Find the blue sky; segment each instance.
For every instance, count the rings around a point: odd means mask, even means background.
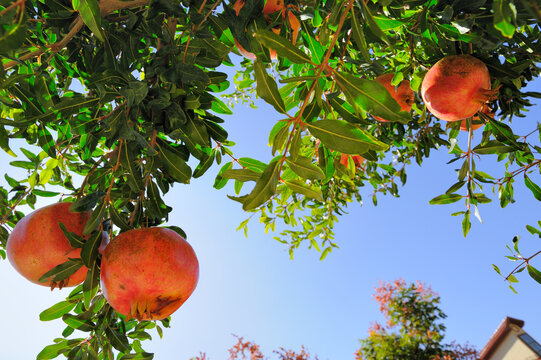
[[[336,242],[341,246],[321,262],[316,251],[301,247],[290,261],[286,247],[272,239],[273,234],[265,234],[256,217],[250,222],[248,239],[234,229],[247,217],[239,204],[228,199],[225,194],[234,194],[231,185],[219,191],[212,188],[213,178],[218,169],[213,167],[203,179],[194,179],[191,185],[177,185],[164,198],[174,209],[168,223],[184,228],[201,264],[199,286],[192,296],[172,317],[172,328],[165,331],[163,340],[153,333],[154,340],[145,345],[160,360],[187,359],[204,351],[212,360],[228,359],[227,349],[235,343],[234,333],[259,343],[267,356],[280,347],[300,349],[301,344],[321,359],[351,359],[358,346],[358,339],[366,336],[370,322],[383,320],[371,295],[380,280],[387,281],[401,277],[408,281],[420,280],[430,285],[442,298],[441,307],[447,315],[447,341],[469,342],[480,349],[504,317],[511,316],[525,320],[525,330],[541,342],[541,286],[522,273],[514,295],[490,265],[495,262],[504,272],[514,266],[503,257],[513,236],[520,235],[522,252],[527,255],[539,249],[541,241],[528,234],[524,226],[539,221],[539,202],[533,198],[519,177],[515,186],[516,203],[501,210],[496,203],[480,206],[483,225],[475,219],[468,238],[463,237],[459,218],[451,217],[450,213],[462,210],[463,202],[445,206],[430,206],[427,201],[443,192],[456,181],[455,164],[445,165],[452,157],[442,148],[420,167],[414,164],[408,168],[408,183],[400,191],[400,199],[380,196],[377,208],[372,205],[367,186],[364,206],[352,203],[336,227]],[[64,298],[68,291],[51,292],[46,288],[31,284],[14,272],[7,261],[0,261],[0,277],[4,280],[0,305],[4,310],[0,339],[0,359],[32,359],[46,345],[59,336],[64,327],[61,321],[39,322],[39,312]],[[250,156],[263,160],[271,159],[266,137],[271,127],[281,117],[270,107],[262,103],[257,110],[238,105],[233,116],[225,117],[230,139],[238,143],[234,149],[236,157]],[[513,125],[522,134],[533,130],[541,116],[541,111],[537,105],[526,118],[514,120]],[[503,164],[495,164],[492,156],[483,156],[477,168],[500,177]],[[540,80],[528,90],[541,91]],[[12,159],[2,153],[0,160],[5,164]],[[530,174],[532,180],[541,183],[539,175]],[[465,135],[461,135],[460,144],[466,144]],[[7,171],[15,178],[17,172]]]

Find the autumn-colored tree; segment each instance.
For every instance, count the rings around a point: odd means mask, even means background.
[[[400,279],[392,282],[381,283],[376,289],[374,296],[380,307],[380,311],[386,319],[386,324],[382,325],[376,322],[371,325],[368,337],[361,340],[361,346],[356,356],[356,360],[412,360],[477,360],[477,352],[474,348],[468,345],[447,344],[442,342],[444,337],[445,326],[442,322],[446,317],[445,313],[439,307],[440,297],[427,286],[420,282],[407,284],[404,280]]]

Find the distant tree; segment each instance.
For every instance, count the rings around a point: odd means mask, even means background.
[[[237,343],[232,347],[229,350],[230,355],[229,360],[263,360],[265,358],[260,349],[260,346],[250,341],[246,340],[242,337],[237,337]],[[315,358],[311,358],[309,353],[302,346],[300,352],[296,352],[292,350],[287,350],[282,347],[279,349],[272,352],[277,354],[279,360],[318,360],[317,355]],[[190,360],[210,360],[205,353],[201,353],[200,355],[193,358]]]
[[[407,284],[404,280],[400,279],[392,282],[381,283],[376,289],[374,296],[380,305],[380,311],[387,320],[386,325],[382,325],[376,322],[370,326],[368,338],[361,340],[361,346],[356,355],[356,360],[381,360],[385,359],[396,360],[404,359],[429,360],[477,360],[477,351],[469,345],[446,344],[442,342],[444,337],[445,326],[442,322],[447,316],[439,307],[440,297],[427,286],[419,282]]]

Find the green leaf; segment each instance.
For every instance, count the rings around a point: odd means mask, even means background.
[[[41,148],[52,158],[56,158],[56,153],[55,144],[52,135],[46,127],[44,122],[39,122],[38,131],[38,142]]]
[[[327,256],[332,250],[332,247],[328,246],[330,247],[325,248],[322,253],[320,257],[320,261],[324,260]]]
[[[477,146],[473,149],[474,152],[480,154],[497,154],[508,153],[513,151],[515,150],[511,147],[506,145],[496,140],[490,140],[485,143],[481,144]]]
[[[396,121],[405,124],[411,120],[411,116],[408,112],[401,111],[401,107],[386,88],[377,81],[364,79],[347,73],[337,71],[333,73],[335,79],[345,95],[347,100],[356,110],[361,109],[369,113],[374,116],[377,116],[389,121]]]
[[[78,316],[77,316],[70,314],[66,314],[62,316],[62,320],[69,326],[77,330],[79,330],[85,332],[89,332],[95,329],[95,325],[92,321],[83,319]]]
[[[271,31],[265,30],[257,30],[254,35],[264,46],[269,48],[275,50],[278,55],[286,58],[292,62],[298,64],[305,64],[312,63],[310,57],[303,52],[297,48],[290,42],[286,39],[276,34]]]
[[[37,356],[36,359],[39,360],[47,360],[56,358],[59,355],[66,349],[69,349],[69,346],[67,344],[67,340],[64,340],[60,342],[59,343],[46,346]]]
[[[494,118],[487,116],[480,112],[482,117],[489,122],[489,127],[492,133],[496,139],[505,144],[512,146],[519,150],[523,147],[516,141],[516,137],[513,132],[511,128],[507,125],[494,119]]]
[[[143,352],[135,354],[128,354],[121,357],[120,360],[138,359],[143,360],[150,360],[154,358],[154,354],[145,352],[143,350]]]
[[[470,210],[466,211],[464,215],[464,219],[462,223],[463,233],[464,237],[466,237],[468,233],[471,228],[470,215]]]
[[[127,338],[124,334],[120,333],[114,329],[109,326],[105,327],[105,333],[107,337],[107,338],[113,347],[119,351],[125,353],[130,351],[131,349],[129,342]]]
[[[541,284],[541,271],[537,270],[537,269],[530,265],[528,265],[527,268],[527,270],[530,276],[536,281]]]
[[[261,173],[267,168],[267,164],[258,160],[250,158],[242,157],[244,158],[239,158],[238,160],[240,164],[241,165],[246,168],[252,170],[256,172]]]
[[[243,200],[243,210],[249,210],[254,209],[263,204],[267,201],[276,193],[276,189],[279,178],[279,170],[281,166],[281,162],[277,160],[272,160],[263,172],[260,177],[251,193]]]
[[[367,5],[364,1],[363,1],[358,2],[362,5],[362,9],[363,17],[367,23],[368,27],[373,33],[376,37],[384,41],[387,45],[392,46],[391,42],[386,35],[381,29],[371,13]]]
[[[41,190],[37,189],[33,189],[32,192],[34,195],[44,197],[54,197],[59,195],[61,193],[56,192]]]
[[[508,0],[494,0],[493,5],[493,11],[494,15],[493,20],[494,26],[503,36],[508,38],[512,38],[516,30],[515,24],[516,20],[516,16],[517,12],[514,4]]]
[[[320,120],[306,125],[312,135],[320,139],[324,145],[331,149],[339,151],[346,154],[359,154],[364,153],[370,150],[387,150],[389,146],[381,142],[364,130],[350,124],[342,120]]]
[[[538,186],[538,185],[531,181],[531,179],[526,175],[528,174],[524,173],[524,177],[525,185],[530,189],[534,196],[537,200],[541,201],[541,187]]]
[[[182,183],[189,183],[191,176],[191,169],[186,163],[179,153],[172,146],[168,144],[163,140],[159,139],[156,144],[158,148],[162,162],[167,173],[170,176],[176,181]]]
[[[303,181],[296,179],[288,181],[284,181],[285,185],[295,192],[306,196],[310,198],[315,199],[322,202],[324,201],[323,196],[320,189],[306,185]]]
[[[87,241],[85,243],[82,248],[81,253],[81,258],[86,267],[92,268],[97,257],[98,253],[98,249],[101,243],[102,239],[102,231],[94,231]],[[100,220],[101,222],[101,217]]]
[[[89,309],[91,301],[97,293],[99,287],[100,277],[99,270],[97,262],[94,262],[88,271],[85,281],[83,283],[83,297],[85,308]]]
[[[463,198],[463,196],[459,194],[445,194],[438,196],[429,201],[429,204],[433,205],[450,204],[458,201]]]
[[[215,152],[213,151],[210,156],[208,156],[204,157],[196,167],[193,173],[193,178],[197,178],[201,176],[211,167],[214,162],[215,158]]]
[[[89,235],[92,231],[96,230],[101,222],[107,206],[106,202],[102,200],[94,210],[92,213],[83,230],[83,234],[84,236]]]
[[[40,313],[39,317],[41,321],[49,321],[61,318],[64,314],[68,313],[76,306],[77,302],[62,301],[45,310]]]
[[[287,112],[282,98],[280,95],[277,85],[273,78],[268,75],[265,68],[264,64],[258,60],[254,64],[254,74],[257,84],[256,91],[258,96],[271,105],[279,112],[284,114]]]
[[[312,159],[305,157],[299,156],[295,159],[290,158],[292,157],[285,158],[290,168],[298,175],[305,179],[314,179],[321,180],[325,179],[325,174],[322,169],[318,166],[312,163]]]
[[[69,232],[63,223],[59,222],[59,226],[68,240],[72,248],[82,248],[85,243],[85,239],[82,237],[72,232]]]
[[[100,8],[97,0],[78,0],[73,2],[74,10],[78,11],[80,15],[84,22],[99,40],[104,41],[104,39],[101,28],[101,19]]]
[[[247,169],[231,169],[225,170],[222,174],[223,177],[229,179],[233,179],[238,180],[242,182],[252,181],[256,181],[260,178],[261,174],[252,170],[245,168]]]
[[[70,207],[70,212],[86,212],[92,210],[96,205],[98,201],[104,197],[105,193],[100,191],[96,191],[89,194],[83,197],[78,198]]]
[[[64,280],[68,278],[80,269],[84,264],[80,258],[69,258],[67,261],[54,267],[39,278],[39,282],[59,281]]]
[[[363,33],[362,33],[358,18],[355,13],[353,8],[352,11],[352,32],[353,38],[361,54],[365,61],[369,62],[371,58],[370,59],[370,54],[368,50],[368,46],[365,38]]]

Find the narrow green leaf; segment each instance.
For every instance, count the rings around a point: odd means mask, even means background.
[[[541,284],[541,271],[537,270],[537,269],[530,265],[528,265],[527,268],[529,275],[536,281]]]
[[[306,196],[307,197],[323,202],[324,201],[323,196],[320,189],[312,187],[306,184],[303,181],[296,179],[293,180],[285,181],[285,185],[295,192]]]
[[[299,156],[295,159],[290,158],[292,157],[285,158],[290,168],[298,175],[305,179],[314,179],[321,180],[325,179],[325,174],[322,169],[318,166],[312,163],[312,159],[305,157]]]
[[[369,28],[373,33],[375,36],[384,41],[387,45],[392,46],[391,42],[386,35],[381,29],[371,13],[367,5],[364,1],[363,1],[358,2],[362,5],[362,9],[363,17],[365,20]]]
[[[229,169],[223,172],[222,175],[225,178],[238,180],[242,182],[253,181],[258,181],[258,180],[261,176],[261,174],[254,171],[246,168],[247,169]]]
[[[490,140],[485,143],[481,144],[480,144],[473,149],[474,152],[480,154],[497,154],[508,153],[513,151],[515,150],[511,147],[506,145],[496,140]]]
[[[39,278],[39,282],[59,281],[64,280],[68,278],[80,269],[84,264],[80,258],[69,258],[67,261],[54,267]]]
[[[324,249],[320,257],[320,261],[324,260],[327,256],[332,250],[332,248],[330,247],[328,247]]]
[[[464,237],[466,237],[471,228],[470,213],[470,211],[466,211],[464,215],[464,219],[462,223],[463,233]]]
[[[458,201],[463,198],[463,196],[458,194],[445,194],[438,196],[429,201],[429,204],[433,205],[450,204]]]
[[[85,332],[89,332],[93,330],[94,330],[95,325],[92,321],[88,320],[81,319],[79,316],[77,316],[70,314],[66,314],[62,316],[62,320],[69,326],[77,330],[79,330]]]
[[[276,34],[271,31],[265,30],[258,30],[254,35],[263,45],[271,49],[275,50],[278,55],[286,58],[292,62],[298,64],[307,64],[312,63],[310,57],[303,52],[286,39]]]
[[[251,193],[243,200],[243,210],[249,210],[254,209],[263,204],[267,201],[276,193],[276,189],[279,178],[279,171],[281,162],[277,160],[272,160],[263,172],[260,177]]]
[[[123,147],[118,151],[121,151],[120,158],[122,168],[127,175],[127,182],[130,187],[134,192],[139,193],[143,187],[143,177],[140,168],[133,155],[133,151],[128,147],[127,142],[124,142]]]
[[[154,358],[154,354],[152,353],[148,353],[143,351],[143,352],[132,354],[123,355],[120,359],[121,360],[137,359],[140,360],[150,360]]]
[[[52,158],[56,158],[56,150],[54,141],[52,135],[46,127],[44,122],[39,122],[38,127],[38,142],[41,148]]]
[[[99,4],[97,0],[78,0],[77,8],[74,9],[79,12],[79,13],[84,22],[99,40],[104,41],[104,39],[101,28],[101,17]]]
[[[113,347],[119,351],[125,353],[130,351],[131,349],[129,342],[127,338],[124,334],[119,333],[118,331],[114,329],[109,326],[105,327],[105,331],[107,338]]]
[[[99,270],[97,262],[94,262],[91,268],[88,270],[86,278],[83,284],[83,297],[85,308],[89,309],[91,301],[97,293],[99,286],[100,279]]]
[[[101,243],[102,239],[102,231],[95,231],[88,239],[83,246],[81,250],[81,258],[86,267],[92,268],[97,257],[98,253],[98,249]]]
[[[45,310],[40,313],[39,317],[41,321],[49,321],[61,318],[64,314],[68,313],[76,306],[77,302],[62,301]]]
[[[191,169],[182,158],[178,152],[170,145],[164,141],[160,139],[156,144],[159,150],[161,159],[165,169],[170,176],[176,181],[183,183],[189,183],[191,176]]]
[[[370,55],[368,51],[368,47],[363,33],[360,26],[359,21],[353,7],[352,9],[351,17],[352,19],[352,32],[353,38],[362,56],[366,62],[370,62]]]
[[[63,223],[59,222],[59,226],[68,240],[70,244],[73,248],[82,248],[85,243],[86,242],[84,238],[72,232],[69,232]]]
[[[264,64],[257,60],[254,64],[254,73],[257,84],[256,91],[258,96],[271,105],[279,112],[284,114],[287,112],[282,98],[280,95],[277,85],[273,78],[268,75],[265,68]]]
[[[400,106],[385,87],[377,81],[364,79],[347,73],[336,71],[333,76],[344,93],[348,102],[356,109],[361,109],[371,114],[371,115],[380,117],[389,121],[396,121],[405,124],[411,120],[411,115],[406,112],[402,111]]]
[[[346,154],[359,154],[364,153],[370,150],[374,150],[379,151],[388,149],[388,145],[379,141],[366,131],[341,120],[320,120],[306,125],[311,133],[322,141],[324,145],[331,149],[339,151]]]
[[[524,173],[524,177],[525,185],[530,189],[534,196],[537,200],[541,201],[541,187],[540,187],[532,181],[531,180],[527,175],[528,174]]]
[[[59,343],[46,346],[37,356],[36,359],[39,360],[46,360],[53,359],[60,355],[62,351],[70,348],[67,344],[67,340],[64,340],[60,342]]]
[[[106,202],[102,200],[94,210],[90,218],[87,222],[83,230],[83,234],[84,236],[89,235],[92,231],[96,230],[101,222],[107,206]]]

